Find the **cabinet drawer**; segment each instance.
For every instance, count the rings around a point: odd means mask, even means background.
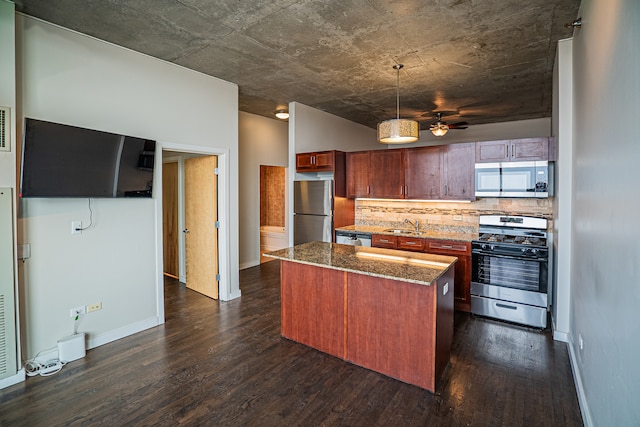
[[[397,239],[397,247],[398,249],[423,252],[425,245],[425,241],[423,238],[419,238],[399,236]]]
[[[393,236],[373,234],[372,237],[372,246],[375,247],[386,248],[391,249],[395,249],[397,244],[397,237]]]
[[[427,240],[425,251],[428,252],[432,250],[439,252],[448,252],[470,254],[471,248],[470,242],[463,242],[444,240]]]

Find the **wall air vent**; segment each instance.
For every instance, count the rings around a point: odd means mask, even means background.
[[[5,310],[5,300],[4,295],[0,294],[0,377],[7,373],[7,349],[8,345],[6,337],[6,333]]]
[[[9,116],[10,109],[7,107],[0,107],[0,151],[10,151],[10,132],[9,134],[10,126],[10,114]]]

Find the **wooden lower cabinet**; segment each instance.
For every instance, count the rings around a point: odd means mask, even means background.
[[[346,273],[342,271],[316,267],[281,260],[281,332],[282,336],[343,359],[345,358],[345,330],[344,326]]]
[[[406,236],[401,236],[377,234],[372,234],[372,247],[377,247],[391,249],[396,249],[417,252],[424,252],[424,244],[425,240],[423,238],[419,238]]]
[[[461,311],[470,312],[471,255],[471,244],[468,242],[461,242],[445,240],[429,239],[425,239],[425,247],[424,252],[440,255],[455,256],[458,260],[455,265],[455,289],[454,293],[455,299],[455,309]]]
[[[347,360],[353,363],[411,384],[417,385],[433,392],[449,359],[449,352],[453,338],[453,299],[450,292],[442,297],[444,285],[453,281],[451,271],[431,286],[426,286],[386,279],[373,279],[369,276],[349,273],[347,323]]]
[[[452,267],[439,279],[431,285],[423,285],[353,273],[281,260],[281,280],[282,336],[304,344],[358,365],[434,392],[448,363],[453,339],[453,319],[454,301],[452,292],[445,293],[445,289],[451,289],[454,273]]]

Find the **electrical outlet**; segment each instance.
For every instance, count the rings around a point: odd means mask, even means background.
[[[446,295],[448,292],[449,288],[449,284],[447,281],[443,287],[443,295]]]
[[[86,306],[86,312],[88,313],[100,310],[102,309],[102,304],[103,303],[100,302],[96,303],[89,305]]]
[[[79,306],[81,307],[78,307],[70,309],[70,317],[73,318],[74,318],[79,315],[85,314],[85,307],[83,306]]]
[[[82,221],[72,221],[71,224],[71,234],[81,234],[82,232]]]
[[[581,350],[581,352],[584,348],[584,343],[583,338],[581,334],[579,334],[578,339],[579,350]]]

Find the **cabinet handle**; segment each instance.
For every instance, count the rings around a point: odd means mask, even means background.
[[[418,244],[415,242],[409,241],[404,243],[407,245],[414,245]]]
[[[366,191],[367,195],[370,194],[370,187],[368,184],[366,188],[368,189]]]
[[[311,164],[316,164],[315,160],[315,156],[312,156],[311,159]]]
[[[515,148],[515,145],[512,145],[511,148],[512,148],[511,152],[511,156],[513,159],[515,151],[515,150],[514,146]]]
[[[385,239],[380,239],[379,241],[382,243],[390,243],[390,241]]]
[[[404,186],[401,186],[401,195],[404,195]]]
[[[446,183],[444,186],[444,194],[447,195],[448,193],[448,187]]]
[[[499,303],[495,303],[496,307],[504,308],[506,309],[517,310],[517,308],[516,306],[508,305]]]

